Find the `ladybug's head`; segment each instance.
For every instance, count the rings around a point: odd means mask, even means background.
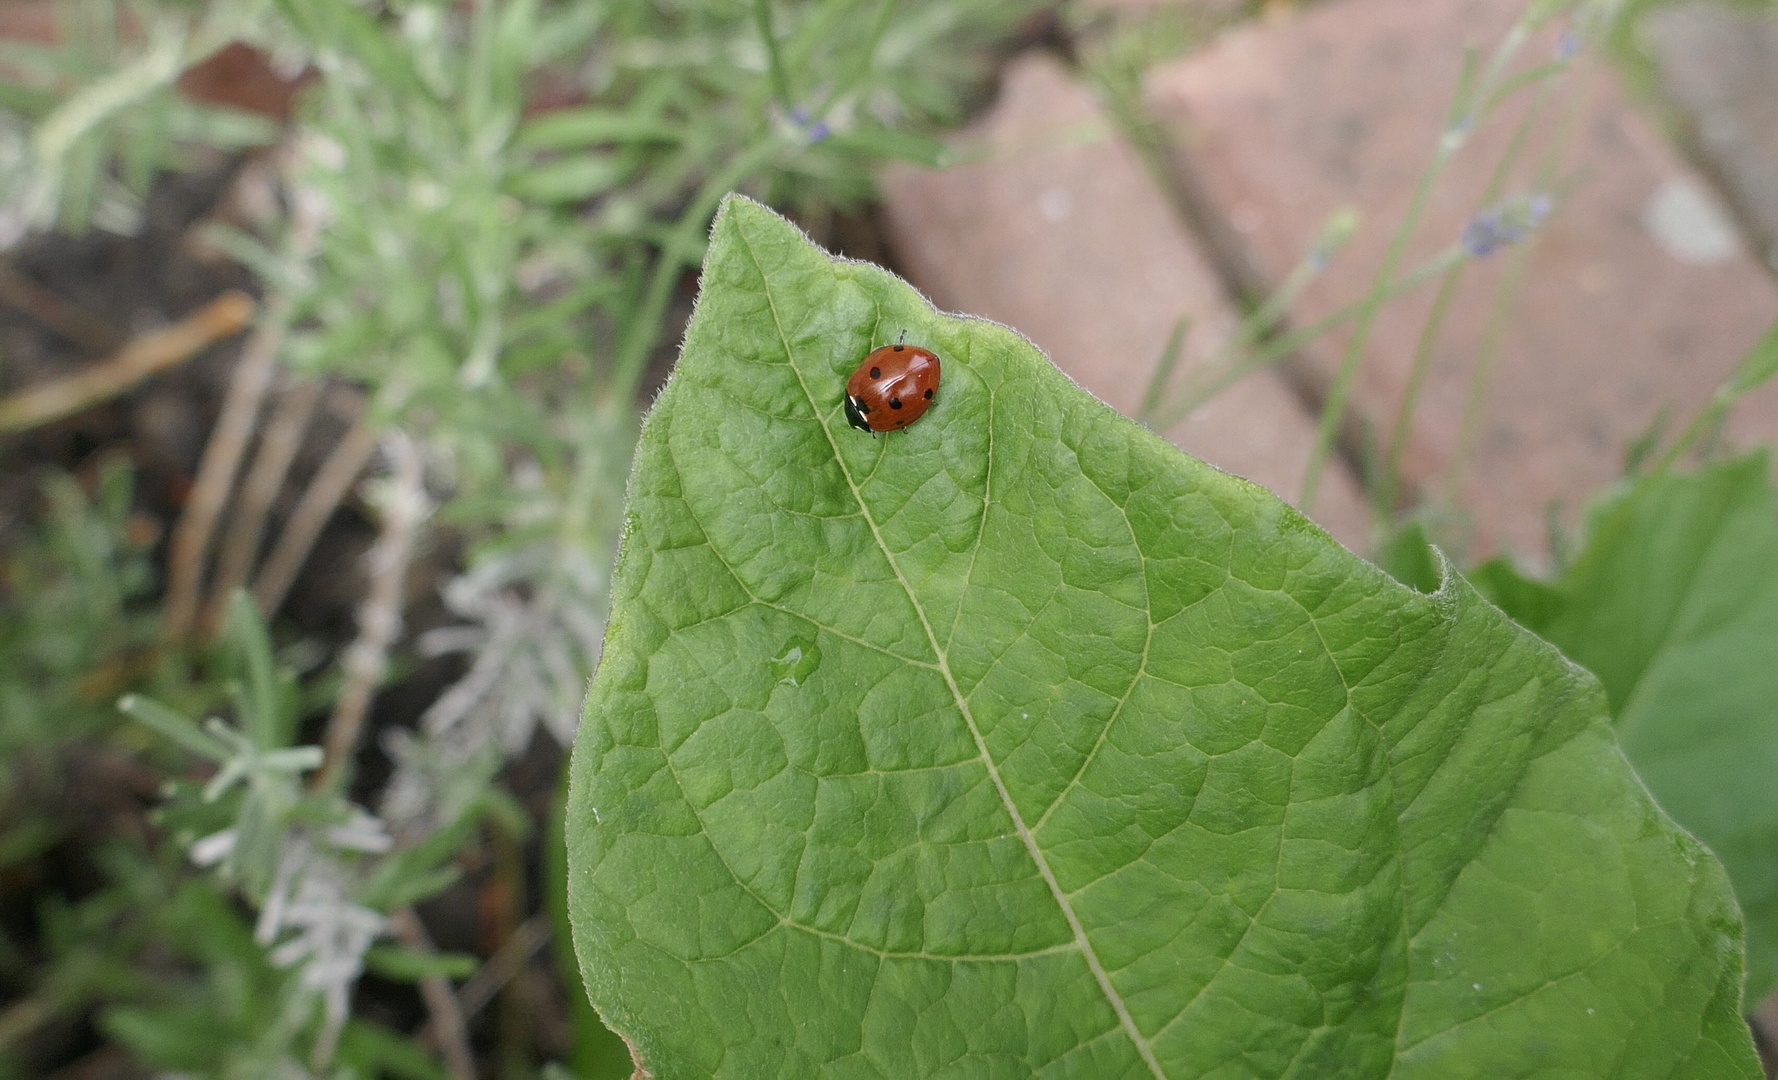
[[[865,417],[864,412],[865,406],[861,400],[851,395],[846,395],[844,399],[844,410],[848,423],[853,427],[866,432],[873,431]]]

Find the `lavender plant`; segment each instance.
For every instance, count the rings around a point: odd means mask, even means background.
[[[3,114],[12,149],[2,216],[13,239],[53,225],[130,230],[140,215],[94,210],[98,196],[127,207],[158,169],[179,166],[189,148],[277,144],[243,179],[261,183],[251,223],[210,229],[206,238],[256,271],[266,291],[263,315],[198,483],[225,499],[266,391],[282,377],[350,387],[365,407],[334,455],[338,497],[367,458],[382,478],[367,501],[382,529],[354,644],[302,682],[277,669],[267,627],[309,543],[279,535],[248,599],[229,602],[216,656],[183,644],[208,625],[197,597],[215,518],[175,534],[169,644],[193,662],[164,664],[151,694],[126,695],[123,709],[185,756],[162,759],[208,779],[176,782],[158,817],[183,861],[135,855],[104,896],[151,884],[164,912],[139,937],[177,941],[178,1006],[117,981],[55,1008],[101,1007],[104,1028],[156,1066],[196,1074],[438,1073],[426,1052],[351,1014],[354,987],[367,967],[419,983],[445,1070],[462,1077],[473,1066],[448,979],[466,972],[419,947],[410,905],[454,880],[450,868],[492,813],[515,835],[526,823],[500,787],[502,769],[540,736],[566,746],[603,639],[608,569],[641,393],[683,275],[698,262],[717,198],[738,187],[812,214],[867,198],[873,165],[890,155],[933,161],[939,146],[922,132],[954,114],[986,63],[985,46],[1008,32],[1032,5],[960,0],[699,5],[485,0],[475,3],[219,2],[92,7],[61,44],[8,54],[33,60]],[[457,623],[413,641],[415,657],[461,654],[465,670],[411,729],[381,732],[391,778],[359,803],[347,796],[371,700],[404,649],[402,579],[437,529],[466,540],[470,556],[441,594]],[[232,39],[258,45],[280,71],[318,76],[287,128],[190,105],[173,91],[179,74]],[[570,106],[533,114],[534,92],[545,82]],[[298,728],[331,712],[318,745],[298,745]],[[123,946],[109,954],[122,971],[148,962]],[[100,904],[88,916],[116,927],[122,915]],[[223,898],[235,896],[255,914],[248,927]],[[575,1059],[589,1076],[607,1067],[596,1054]],[[238,565],[220,579],[248,584]]]
[[[412,882],[422,881],[421,891],[448,883],[448,878],[426,873],[436,867],[393,862],[396,846],[384,822],[333,790],[306,791],[303,777],[323,763],[320,747],[290,745],[297,727],[299,699],[292,676],[277,669],[267,631],[250,601],[238,593],[225,634],[242,678],[230,686],[233,723],[214,716],[200,724],[151,698],[126,694],[118,707],[180,748],[215,767],[205,784],[179,786],[163,812],[195,865],[208,868],[258,910],[253,936],[273,968],[293,971],[276,1028],[289,1036],[279,1058],[325,1072],[333,1059],[349,1015],[350,995],[371,944],[390,933],[390,922],[382,909],[419,899]],[[378,877],[397,864],[404,880],[394,887]],[[311,1043],[305,1055],[296,1046],[300,1035]],[[222,825],[197,836],[197,827]],[[474,814],[473,801],[459,811]]]
[[[122,0],[58,4],[58,40],[52,44],[0,41],[0,252],[11,247],[30,232],[56,226],[78,232],[92,225],[127,234],[139,227],[146,186],[162,170],[189,165],[194,145],[233,150],[270,143],[276,132],[265,119],[236,110],[199,105],[174,92],[178,76],[238,38],[266,33],[271,5],[255,0],[205,5],[162,4]]]

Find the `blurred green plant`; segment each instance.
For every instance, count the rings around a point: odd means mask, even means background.
[[[1585,542],[1571,566],[1547,582],[1520,576],[1506,560],[1492,559],[1470,572],[1479,589],[1515,618],[1561,648],[1570,658],[1598,675],[1605,686],[1621,745],[1663,807],[1725,862],[1747,924],[1747,1001],[1758,1002],[1778,983],[1778,784],[1778,665],[1778,502],[1770,478],[1770,459],[1764,452],[1707,465],[1693,474],[1656,471],[1602,497],[1588,513]]]
[[[1508,556],[1491,557],[1466,571],[1479,591],[1522,625],[1544,637],[1601,680],[1623,750],[1665,810],[1722,858],[1746,921],[1746,1000],[1750,1006],[1778,985],[1778,858],[1778,683],[1778,491],[1773,487],[1769,450],[1724,458],[1718,439],[1723,422],[1737,401],[1778,375],[1778,325],[1772,326],[1686,428],[1663,447],[1658,427],[1632,456],[1624,481],[1599,495],[1587,510],[1581,543],[1546,576],[1528,575]],[[1424,593],[1440,589],[1447,567],[1424,520],[1410,519],[1379,550],[1379,565]],[[1703,457],[1694,472],[1676,469],[1693,452]]]
[[[292,970],[294,981],[276,981],[278,1006],[270,1023],[255,1024],[256,1039],[268,1032],[282,1032],[278,1060],[306,1060],[315,1072],[327,1071],[346,1031],[351,993],[375,942],[393,932],[389,914],[431,895],[456,879],[447,864],[482,814],[514,812],[484,776],[482,790],[456,804],[454,817],[403,845],[384,822],[328,785],[305,786],[302,776],[322,763],[320,747],[294,745],[302,701],[293,675],[277,667],[267,630],[246,594],[235,594],[223,640],[230,662],[218,668],[234,721],[212,717],[201,724],[147,696],[125,695],[118,707],[180,749],[214,768],[204,784],[177,780],[159,814],[160,823],[196,865],[215,868],[216,880],[237,891],[259,914],[251,936],[272,968]],[[195,1047],[153,1041],[187,1029],[204,1034],[208,1057],[218,1062],[234,1051],[232,1034],[206,1026],[189,998],[169,1007],[140,1006],[114,1020],[139,1051],[154,1049],[149,1059],[170,1068],[184,1068]],[[388,946],[379,953],[380,973],[411,982],[440,969],[438,959]],[[295,1049],[299,1038],[311,1042],[306,1055]]]
[[[55,6],[54,42],[0,41],[0,251],[32,232],[52,225],[78,233],[93,225],[119,232],[135,232],[149,183],[163,170],[189,167],[194,145],[234,150],[271,143],[277,129],[263,118],[238,110],[201,105],[176,92],[178,77],[237,38],[256,33],[270,6],[257,0],[212,4],[154,3],[143,0],[68,0]]]
[[[133,476],[126,462],[114,456],[95,463],[91,495],[72,475],[48,474],[41,483],[43,514],[0,563],[0,761],[15,761],[23,754],[112,726],[112,695],[136,677],[132,671],[153,637],[153,610],[147,603],[154,581],[145,522],[131,520]]]
[[[22,980],[43,989],[77,966],[78,943],[103,944],[116,978],[29,999],[40,1013],[99,1008],[103,1029],[157,1068],[217,1077],[328,1070],[432,1077],[440,1067],[409,1038],[349,1014],[351,987],[367,964],[385,978],[462,978],[462,967],[379,944],[411,902],[441,886],[490,813],[509,837],[526,833],[526,813],[501,790],[500,769],[542,730],[565,746],[603,640],[609,569],[642,394],[720,196],[740,188],[819,220],[869,199],[874,168],[888,157],[936,163],[943,151],[930,132],[956,118],[992,64],[992,49],[1038,7],[1036,0],[827,0],[817,3],[476,0],[472,3],[218,0],[209,4],[66,0],[54,43],[0,47],[0,249],[46,227],[135,229],[146,189],[160,170],[190,167],[195,149],[260,147],[260,217],[206,234],[256,272],[266,292],[262,330],[286,371],[360,387],[368,403],[360,428],[411,436],[425,465],[413,498],[439,502],[435,522],[467,540],[468,560],[443,597],[461,623],[421,637],[419,653],[463,653],[467,670],[411,730],[385,732],[382,747],[394,768],[372,811],[346,802],[344,783],[305,783],[321,752],[293,744],[302,718],[325,710],[358,646],[300,684],[275,666],[268,631],[245,600],[231,603],[217,651],[162,665],[151,695],[126,696],[126,710],[181,751],[160,761],[179,779],[157,818],[169,842],[214,873],[203,876],[162,852],[107,871],[112,884],[68,910],[115,928],[120,895],[154,884],[157,916],[126,933],[59,935],[71,944]],[[175,89],[183,72],[235,40],[256,46],[280,72],[313,76],[287,126],[191,103]],[[18,728],[36,739],[65,722],[67,689],[89,675],[123,624],[96,613],[52,638],[20,619],[17,649],[62,652]],[[629,1055],[588,1009],[577,1009],[573,1067],[585,1080],[627,1074]],[[141,940],[173,955],[179,1003],[135,992],[146,962]],[[58,594],[34,584],[17,594],[48,616]],[[143,685],[143,671],[128,669],[100,697]],[[381,672],[381,656],[359,657],[360,671]],[[230,895],[259,913],[250,928]]]
[[[131,519],[132,474],[123,460],[107,456],[90,471],[91,494],[72,476],[51,472],[40,483],[42,515],[35,521],[7,523],[18,539],[0,563],[0,875],[29,874],[34,863],[73,834],[77,826],[59,789],[69,749],[116,726],[110,702],[117,686],[131,679],[153,635],[152,613],[143,603],[153,581],[142,523]],[[93,904],[71,905],[51,895],[37,904],[37,943],[0,929],[0,981],[17,995],[0,1012],[0,1076],[16,1072],[15,1046],[58,1015],[81,1008],[103,986],[130,979],[127,966],[107,952],[94,952]]]

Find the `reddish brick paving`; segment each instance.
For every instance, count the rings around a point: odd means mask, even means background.
[[[1564,171],[1580,168],[1578,185],[1535,245],[1519,306],[1501,336],[1489,401],[1460,494],[1475,523],[1470,555],[1503,548],[1534,557],[1545,550],[1545,510],[1558,502],[1571,522],[1584,499],[1617,476],[1625,449],[1668,406],[1682,423],[1778,314],[1778,288],[1746,249],[1689,251],[1684,236],[1660,238],[1648,226],[1657,197],[1708,211],[1706,188],[1625,99],[1610,73],[1595,70]],[[1466,44],[1490,49],[1524,5],[1521,0],[1327,0],[1294,19],[1232,31],[1213,45],[1152,73],[1151,102],[1171,138],[1250,258],[1276,280],[1300,257],[1329,213],[1349,204],[1364,212],[1368,227],[1298,308],[1305,320],[1332,310],[1362,293],[1433,149]],[[1413,430],[1408,473],[1420,483],[1435,484],[1452,458],[1472,367],[1486,333],[1493,287],[1508,259],[1503,252],[1473,269],[1447,326]],[[1430,289],[1384,310],[1354,392],[1359,410],[1386,426],[1404,392],[1418,331],[1431,302]],[[1457,157],[1412,247],[1418,257],[1456,241],[1514,124],[1514,109],[1504,109]],[[1770,442],[1778,435],[1778,387],[1769,387],[1743,405],[1729,428],[1732,440]],[[1334,338],[1307,352],[1309,365],[1324,380],[1339,360],[1342,342]],[[1525,63],[1549,61],[1554,43],[1542,38],[1527,46]],[[1530,163],[1557,123],[1540,124]]]
[[[59,36],[60,20],[53,0],[11,0],[0,4],[0,40],[28,42],[43,45],[53,44]]]
[[[1696,148],[1724,182],[1772,267],[1778,270],[1778,11],[1763,11],[1716,2],[1694,2],[1656,8],[1640,28],[1659,62],[1662,86],[1685,113]]]
[[[942,307],[992,318],[1024,333],[1080,384],[1126,414],[1133,414],[1179,315],[1193,319],[1180,369],[1203,360],[1238,322],[1216,276],[1131,148],[1115,134],[1089,90],[1051,57],[1031,54],[1010,65],[996,106],[952,143],[965,163],[943,172],[897,167],[884,176],[885,211],[893,248],[909,277]],[[1287,382],[1274,370],[1244,380],[1166,434],[1173,442],[1198,456],[1292,498],[1298,490],[1312,439],[1313,418]],[[1365,506],[1350,472],[1337,465],[1317,508],[1316,519],[1346,544],[1362,549],[1367,530]]]

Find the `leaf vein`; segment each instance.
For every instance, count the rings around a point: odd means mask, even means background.
[[[768,275],[743,227],[733,226],[761,278],[761,286],[787,361],[831,447],[834,456],[876,542],[900,582],[939,662],[939,672],[947,683],[1004,806],[1029,853],[1071,929],[1082,954],[1131,1041],[1155,1077],[1168,1080],[1148,1041],[1141,1033],[1122,998],[1114,988],[1085,931],[1030,830],[1023,821],[949,666],[923,609],[880,532],[869,507],[864,500],[794,359],[794,354],[780,318]]]

